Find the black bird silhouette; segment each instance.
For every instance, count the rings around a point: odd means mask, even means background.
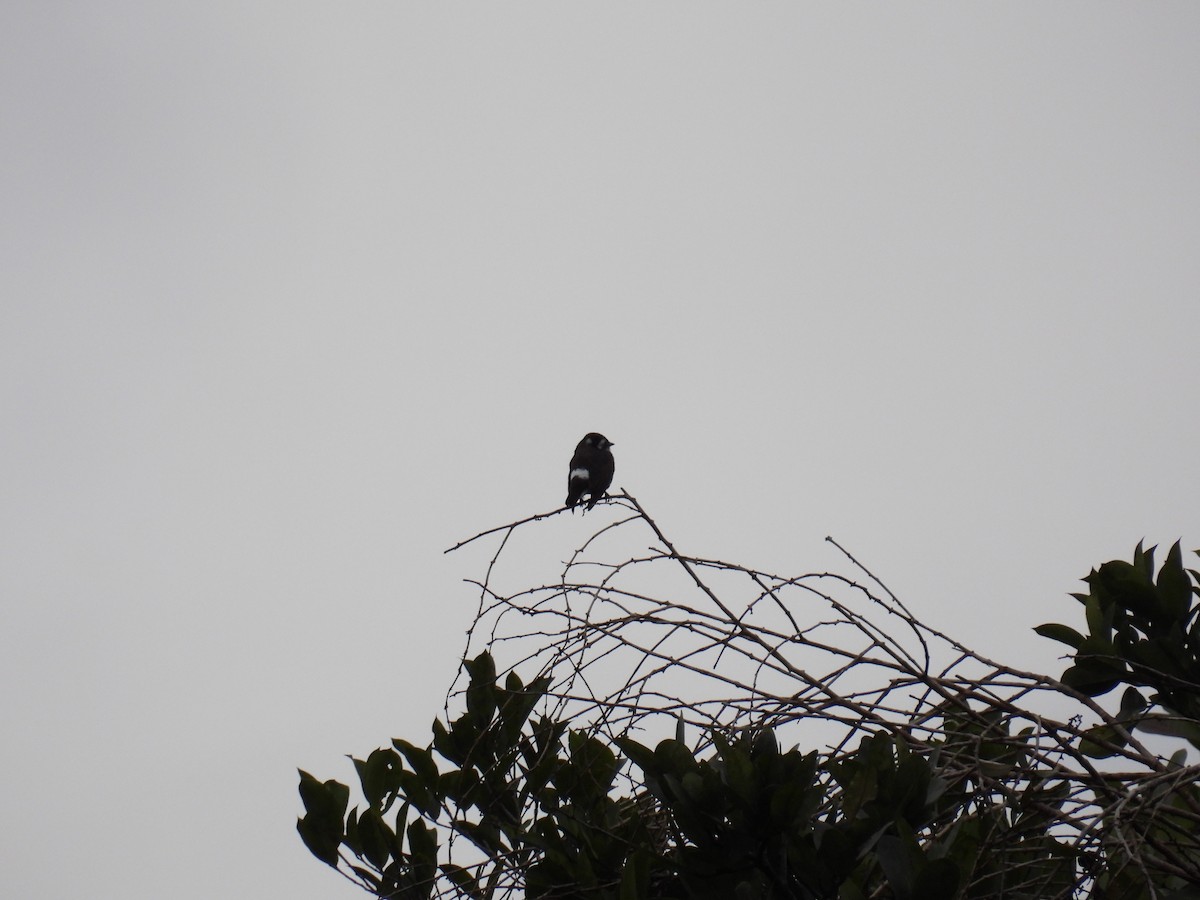
[[[583,503],[583,495],[591,495],[586,507],[589,511],[606,492],[613,479],[615,465],[613,456],[609,448],[614,444],[601,434],[592,432],[588,434],[580,441],[570,462],[568,484],[568,495],[564,505],[572,508]]]

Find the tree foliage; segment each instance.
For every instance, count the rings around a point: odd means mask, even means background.
[[[1074,595],[1084,607],[1086,633],[1064,624],[1044,624],[1035,631],[1070,647],[1070,664],[1059,680],[993,662],[922,622],[848,553],[853,577],[829,572],[792,578],[680,553],[633,497],[623,494],[607,507],[623,513],[592,534],[553,580],[536,587],[503,587],[502,562],[514,536],[539,527],[540,516],[477,535],[496,537],[463,665],[464,685],[453,687],[427,745],[397,739],[354,763],[363,804],[351,809],[349,786],[300,772],[300,836],[314,855],[380,898],[421,898],[797,898],[803,900],[1022,898],[1200,899],[1200,767],[1187,764],[1186,746],[1166,757],[1148,748],[1139,734],[1165,735],[1200,749],[1200,575],[1184,568],[1178,543],[1156,572],[1153,548],[1101,566],[1087,577],[1088,593]],[[1099,700],[1123,687],[1116,709]],[[650,552],[631,553],[650,535]]]

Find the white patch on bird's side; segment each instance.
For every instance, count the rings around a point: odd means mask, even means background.
[[[569,480],[588,480],[590,477],[590,471],[585,468],[575,468],[570,471]]]

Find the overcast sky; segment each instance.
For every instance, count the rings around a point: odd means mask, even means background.
[[[823,537],[833,535],[883,578],[918,615],[1011,664],[1054,669],[1059,649],[1029,629],[1079,616],[1068,594],[1093,564],[1130,553],[1138,540],[1200,546],[1200,354],[1200,7],[1193,3],[752,4],[68,3],[7,1],[0,5],[0,710],[0,890],[11,898],[365,897],[311,857],[295,835],[296,767],[348,781],[349,762],[398,735],[422,743],[453,674],[475,601],[461,579],[481,575],[481,553],[440,554],[459,538],[561,504],[571,449],[591,429],[616,441],[617,485],[636,495],[682,550],[794,574],[843,567]],[[551,574],[570,545],[613,510],[539,525]]]

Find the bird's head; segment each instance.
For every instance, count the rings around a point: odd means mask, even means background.
[[[592,432],[586,435],[581,444],[593,447],[599,450],[606,450],[615,444],[601,434]]]

